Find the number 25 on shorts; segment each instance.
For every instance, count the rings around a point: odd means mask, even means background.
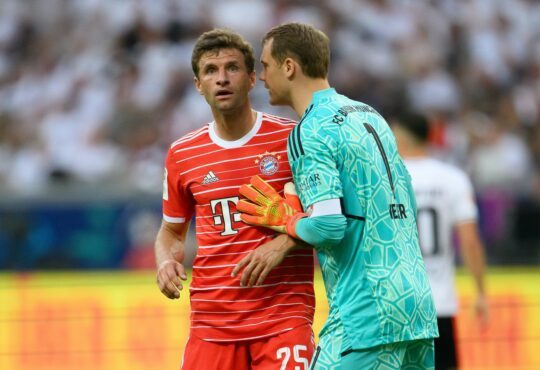
[[[304,366],[295,366],[293,370],[308,370],[309,366],[309,361],[302,352],[307,352],[307,346],[303,345],[296,345],[292,347],[292,351],[290,347],[283,347],[279,348],[276,352],[276,356],[278,360],[282,360],[280,370],[287,370],[287,365],[291,357],[291,352],[292,352],[294,361],[298,364],[302,364]]]

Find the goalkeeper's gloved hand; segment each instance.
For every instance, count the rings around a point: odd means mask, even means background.
[[[286,183],[284,187],[284,198],[268,183],[260,177],[256,175],[250,179],[250,184],[245,184],[240,187],[240,194],[247,198],[247,200],[242,199],[237,203],[237,208],[241,213],[241,219],[246,223],[253,225],[266,227],[282,233],[286,233],[296,238],[295,226],[297,221],[308,215],[302,212],[302,207],[292,182]]]

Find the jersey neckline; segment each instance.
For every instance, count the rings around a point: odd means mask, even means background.
[[[316,91],[312,94],[311,104],[316,104],[323,99],[337,94],[335,88],[330,87],[328,88]]]
[[[215,121],[210,122],[209,127],[209,135],[211,140],[217,145],[223,148],[228,149],[241,147],[251,140],[258,132],[261,126],[262,122],[262,112],[256,111],[257,116],[256,117],[255,123],[252,128],[247,134],[240,138],[236,140],[231,141],[225,140],[219,137],[215,129]]]

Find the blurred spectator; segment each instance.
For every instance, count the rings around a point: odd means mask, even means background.
[[[336,42],[331,77],[338,88],[383,110],[396,110],[396,100],[422,110],[458,114],[465,101],[476,110],[496,112],[499,101],[487,101],[492,88],[507,90],[521,125],[538,127],[540,94],[537,84],[540,32],[535,22],[528,22],[539,8],[537,2],[524,0],[489,2],[477,0],[453,0],[414,2],[403,0],[341,0],[329,3],[322,1],[309,2],[300,0],[222,2],[207,0],[197,2],[136,0],[112,3],[105,0],[79,1],[54,0],[59,9],[51,12],[51,6],[38,1],[0,0],[0,111],[14,119],[22,142],[2,145],[2,155],[13,160],[11,165],[2,164],[0,186],[23,191],[44,191],[58,180],[105,183],[128,179],[133,190],[159,192],[151,183],[140,185],[148,178],[140,174],[154,175],[153,167],[160,167],[166,143],[210,119],[200,108],[203,99],[185,87],[191,85],[190,56],[191,44],[200,32],[211,27],[230,27],[244,34],[257,46],[261,35],[274,24],[294,20],[311,22],[325,30]],[[137,124],[118,121],[127,107],[140,117]],[[254,96],[257,109],[277,110],[267,106],[265,94],[256,91]],[[519,147],[508,148],[516,161],[524,161]],[[17,173],[16,162],[22,158],[31,165]],[[493,173],[499,183],[506,174]],[[8,184],[24,182],[19,189]],[[457,128],[468,134],[463,124]],[[154,149],[161,155],[148,154]],[[516,169],[527,165],[518,162]]]
[[[530,186],[530,175],[532,169],[530,165],[529,154],[523,138],[509,131],[503,122],[499,122],[486,115],[478,112],[465,117],[463,123],[470,131],[471,142],[468,158],[468,165],[475,187],[480,191],[494,189],[498,189],[521,194]]]
[[[167,143],[210,120],[203,98],[189,88],[193,81],[190,62],[192,45],[202,31],[215,27],[230,27],[242,33],[259,48],[261,35],[275,24],[294,20],[312,23],[321,28],[333,39],[331,81],[339,91],[374,106],[386,114],[408,105],[425,111],[438,121],[436,144],[439,156],[455,162],[469,172],[481,193],[505,193],[510,200],[539,199],[540,153],[540,2],[531,0],[445,0],[433,1],[387,0],[283,1],[151,0],[110,1],[106,0],[62,0],[38,1],[0,0],[0,197],[34,195],[45,196],[59,187],[98,185],[103,192],[109,187],[118,188],[129,194],[147,193],[159,197],[162,166]],[[251,95],[256,109],[292,116],[292,112],[268,106],[266,92],[258,85]]]

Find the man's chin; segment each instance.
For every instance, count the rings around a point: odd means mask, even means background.
[[[275,97],[270,95],[269,98],[269,104],[274,106],[285,105],[286,105],[286,102],[284,102],[281,100]]]
[[[224,102],[216,104],[217,111],[218,110],[224,113],[228,112],[233,111],[238,108],[235,104],[228,102]]]

